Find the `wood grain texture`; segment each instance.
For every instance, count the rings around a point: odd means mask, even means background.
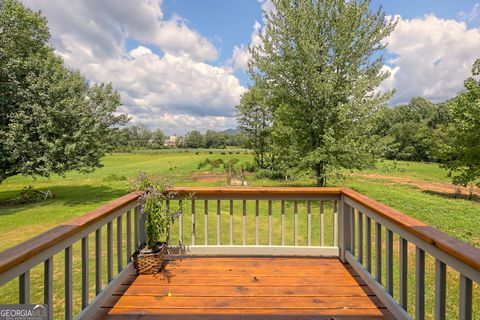
[[[341,263],[338,259],[319,258],[237,257],[198,257],[177,259],[171,257],[163,272],[155,275],[130,276],[103,305],[101,310],[97,315],[97,319],[270,319],[391,319],[390,315],[378,298],[348,266]]]

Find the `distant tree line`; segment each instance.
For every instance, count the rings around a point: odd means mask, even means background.
[[[445,160],[443,151],[446,145],[451,143],[454,135],[453,117],[447,102],[435,104],[423,98],[415,97],[407,104],[403,104],[393,107],[383,107],[373,120],[373,133],[375,136],[377,154],[383,158],[390,159],[414,161],[441,162]]]
[[[221,131],[207,130],[205,134],[201,134],[199,131],[195,130],[189,132],[184,136],[182,146],[186,148],[226,148],[227,146],[244,147],[245,145],[244,139],[241,133],[231,129],[229,130]]]
[[[138,149],[151,149],[176,148],[225,148],[228,146],[243,146],[244,142],[240,133],[232,129],[221,131],[208,130],[204,135],[196,130],[191,131],[182,136],[175,136],[175,143],[170,145],[168,136],[160,129],[153,130],[143,124],[138,124],[119,129],[115,133],[115,139],[112,139],[112,149],[120,151],[126,151]]]

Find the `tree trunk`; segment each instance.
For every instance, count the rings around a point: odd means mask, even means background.
[[[317,183],[317,187],[325,187],[326,183],[326,177],[324,177],[324,168],[323,163],[320,163],[315,165],[315,174]]]

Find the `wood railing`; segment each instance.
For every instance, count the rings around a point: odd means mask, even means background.
[[[18,304],[42,303],[47,305],[49,319],[74,319],[74,308],[80,311],[75,313],[80,318],[88,318],[100,305],[101,301],[111,295],[123,278],[132,272],[131,254],[145,239],[143,220],[140,214],[138,199],[141,193],[134,192],[113,201],[85,215],[60,225],[32,239],[0,253],[0,287],[17,278],[18,278]],[[31,288],[31,269],[43,263],[43,301],[31,301],[31,290],[39,291],[38,284]],[[78,262],[81,274],[80,286],[81,306],[74,306],[73,287],[79,285],[73,282],[74,274],[74,249],[76,245],[80,246],[81,255]],[[63,282],[63,313],[53,309],[56,302],[54,295],[54,283]],[[93,250],[95,268],[94,275],[95,280],[94,289],[90,284],[90,263]],[[59,269],[58,259],[63,260],[63,270]],[[96,297],[90,299],[93,289]],[[112,256],[115,250],[117,259]],[[89,249],[93,244],[94,250]]]
[[[176,225],[172,226],[170,244],[178,243],[177,249],[183,252],[194,254],[267,255],[307,255],[338,256],[338,204],[341,193],[339,188],[249,188],[222,189],[214,188],[177,188],[177,200],[183,202],[183,211]],[[173,236],[178,230],[178,237]]]
[[[349,189],[335,188],[176,188],[177,196],[168,204],[173,208],[178,205],[183,208],[175,224],[171,225],[168,237],[172,252],[203,255],[295,255],[336,256],[350,264],[394,315],[397,319],[424,319],[426,314],[426,279],[434,278],[434,315],[436,319],[445,319],[450,310],[446,310],[446,302],[451,301],[447,284],[447,266],[458,274],[458,319],[473,319],[473,286],[480,281],[480,250],[451,237],[433,228]],[[31,303],[30,292],[39,290],[31,285],[30,274],[37,265],[43,265],[43,303],[48,304],[50,317],[70,319],[75,315],[80,318],[89,318],[133,270],[130,259],[132,252],[145,240],[144,218],[140,213],[139,192],[129,194],[83,216],[61,225],[33,239],[0,253],[0,287],[18,278],[18,303]],[[54,310],[54,282],[63,284],[63,311]],[[81,295],[79,306],[74,306],[73,291],[74,285],[79,288]],[[77,266],[81,273],[79,285],[72,280]],[[54,262],[63,259],[61,272],[54,272]],[[75,257],[75,247],[79,247],[79,257]],[[414,287],[408,285],[415,279]],[[430,259],[434,259],[433,266],[430,266]],[[92,275],[96,281],[89,281]]]
[[[447,299],[447,266],[453,269],[453,277],[459,276],[458,290],[459,296],[457,315],[459,319],[472,319],[473,298],[472,293],[473,281],[480,283],[480,250],[472,246],[453,238],[442,232],[350,189],[342,189],[340,224],[340,257],[343,262],[349,262],[397,319],[412,319],[408,311],[414,309],[414,319],[425,319],[426,276],[434,274],[434,319],[447,319],[446,303]],[[409,290],[409,261],[415,260],[413,276],[415,280],[414,290]],[[434,259],[433,266],[426,267],[426,254]],[[411,292],[414,298],[413,309],[408,303]],[[398,287],[398,298],[394,299],[394,286]],[[398,280],[395,284],[394,271],[398,271]],[[456,317],[454,310],[447,310],[452,314],[449,318]],[[396,241],[399,250],[393,249]],[[409,254],[412,245],[414,254]],[[394,261],[398,262],[398,268],[394,265]],[[454,303],[450,297],[449,302]]]

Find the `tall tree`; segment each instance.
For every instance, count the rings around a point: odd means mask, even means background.
[[[139,123],[128,128],[130,144],[136,147],[140,147],[145,148],[149,145],[153,137],[153,133],[152,132],[145,124]]]
[[[480,81],[478,77],[480,74],[480,58],[474,64],[472,70],[472,76],[465,80],[464,85],[465,89],[454,99],[450,102],[449,106],[452,114],[454,129],[454,137],[449,145],[446,146],[444,155],[446,167],[456,172],[453,176],[454,183],[465,185],[475,181],[480,186],[480,87]]]
[[[97,85],[89,87],[85,79],[77,72],[67,69],[60,58],[55,55],[52,48],[48,47],[49,33],[45,17],[26,8],[18,0],[4,0],[0,5],[0,182],[10,176],[18,174],[47,176],[53,173],[61,174],[68,170],[91,171],[101,165],[100,159],[107,149],[112,126],[125,123],[128,119],[125,115],[115,114],[120,102],[119,96],[110,85]]]
[[[186,134],[185,137],[184,141],[185,147],[190,148],[198,148],[205,147],[205,142],[204,138],[200,132],[196,130],[193,130]]]
[[[295,167],[313,170],[319,187],[325,185],[328,172],[340,168],[362,168],[372,162],[369,141],[370,118],[391,94],[376,94],[376,87],[389,75],[381,71],[383,58],[379,51],[384,48],[384,40],[394,28],[395,23],[387,20],[381,9],[372,13],[369,8],[370,0],[351,1],[337,0],[271,0],[276,8],[266,15],[265,31],[260,35],[262,43],[251,48],[251,58],[249,62],[249,72],[260,88],[267,88],[265,95],[275,100],[273,123],[274,147],[281,163],[286,167]]]
[[[240,126],[240,130],[244,133],[247,138],[248,146],[254,150],[254,157],[255,161],[260,168],[267,168],[273,161],[274,157],[272,153],[271,139],[272,121],[273,120],[272,109],[269,105],[264,91],[263,91],[257,86],[252,86],[248,91],[243,94],[239,105],[236,106],[236,117]]]
[[[155,148],[164,148],[165,146],[165,141],[167,138],[167,137],[164,132],[160,129],[158,129],[154,131],[152,135],[152,146]]]

